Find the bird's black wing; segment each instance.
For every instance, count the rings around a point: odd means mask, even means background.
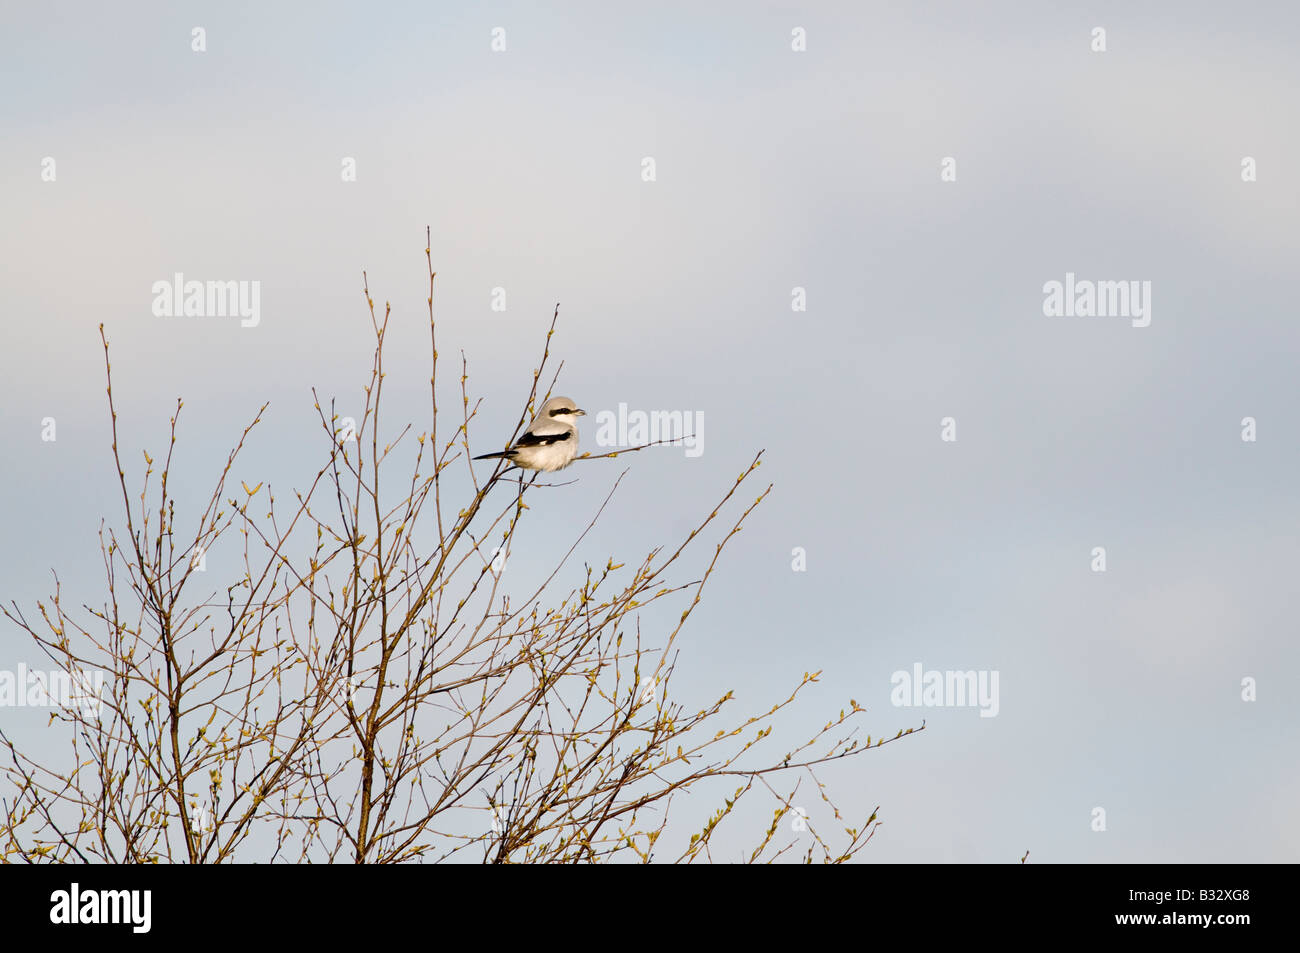
[[[521,435],[514,445],[515,447],[540,446],[552,445],[572,439],[575,431],[567,429],[561,432],[546,434],[539,434],[529,431]]]

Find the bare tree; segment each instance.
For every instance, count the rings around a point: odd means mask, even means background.
[[[354,433],[317,402],[324,462],[286,505],[262,484],[232,488],[232,466],[267,406],[241,432],[192,531],[181,528],[168,486],[182,403],[178,401],[161,470],[146,452],[141,489],[133,495],[119,449],[108,341],[101,324],[113,445],[127,531],[99,530],[108,594],[101,608],[66,609],[57,575],[52,598],[32,620],[14,603],[0,609],[67,673],[104,672],[99,705],[61,704],[51,717],[71,738],[71,753],[47,746],[29,755],[0,730],[8,761],[0,806],[0,857],[7,861],[218,862],[235,860],[388,862],[456,858],[501,862],[712,859],[712,836],[755,786],[770,791],[776,805],[769,825],[751,832],[752,851],[724,859],[847,861],[866,845],[878,825],[875,814],[846,826],[816,777],[816,768],[898,739],[857,739],[855,701],[805,743],[775,758],[757,751],[779,716],[818,675],[804,674],[787,696],[754,715],[727,718],[733,692],[696,711],[670,700],[677,641],[726,547],[772,487],[748,495],[761,451],[683,542],[651,551],[635,565],[572,566],[569,559],[608,505],[622,476],[536,591],[506,593],[492,559],[528,537],[528,501],[546,481],[512,476],[500,462],[484,482],[469,463],[469,434],[480,405],[469,398],[467,366],[462,355],[458,423],[441,433],[431,254],[428,247],[431,429],[412,438],[410,425],[387,438],[381,420],[388,305],[380,318],[363,282],[375,344],[363,415]],[[667,856],[655,851],[678,793],[712,783],[719,807]],[[203,590],[205,553],[231,535],[242,549],[242,574],[220,590]],[[793,804],[805,779],[830,806],[836,833],[824,836]],[[557,305],[516,431],[538,401],[558,316]],[[448,504],[443,487],[452,466],[466,466],[473,495]],[[404,444],[415,461],[411,473],[388,488],[385,461]],[[642,636],[643,620],[675,619],[655,639]],[[416,527],[434,532],[434,548],[416,546]],[[787,816],[796,836],[779,834]]]

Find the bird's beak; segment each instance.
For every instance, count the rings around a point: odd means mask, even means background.
[[[574,412],[575,415],[581,416],[585,416],[586,414],[585,410],[580,409],[576,409]]]

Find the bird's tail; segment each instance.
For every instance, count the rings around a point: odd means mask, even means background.
[[[514,454],[514,450],[492,453],[476,456],[472,459],[479,460],[497,458],[511,458]]]

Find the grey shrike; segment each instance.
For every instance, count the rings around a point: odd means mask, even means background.
[[[475,456],[475,460],[505,458],[518,467],[531,470],[554,471],[568,466],[575,458],[578,446],[577,417],[585,415],[585,411],[578,409],[574,401],[565,397],[553,397],[545,403],[525,431],[507,451]]]

